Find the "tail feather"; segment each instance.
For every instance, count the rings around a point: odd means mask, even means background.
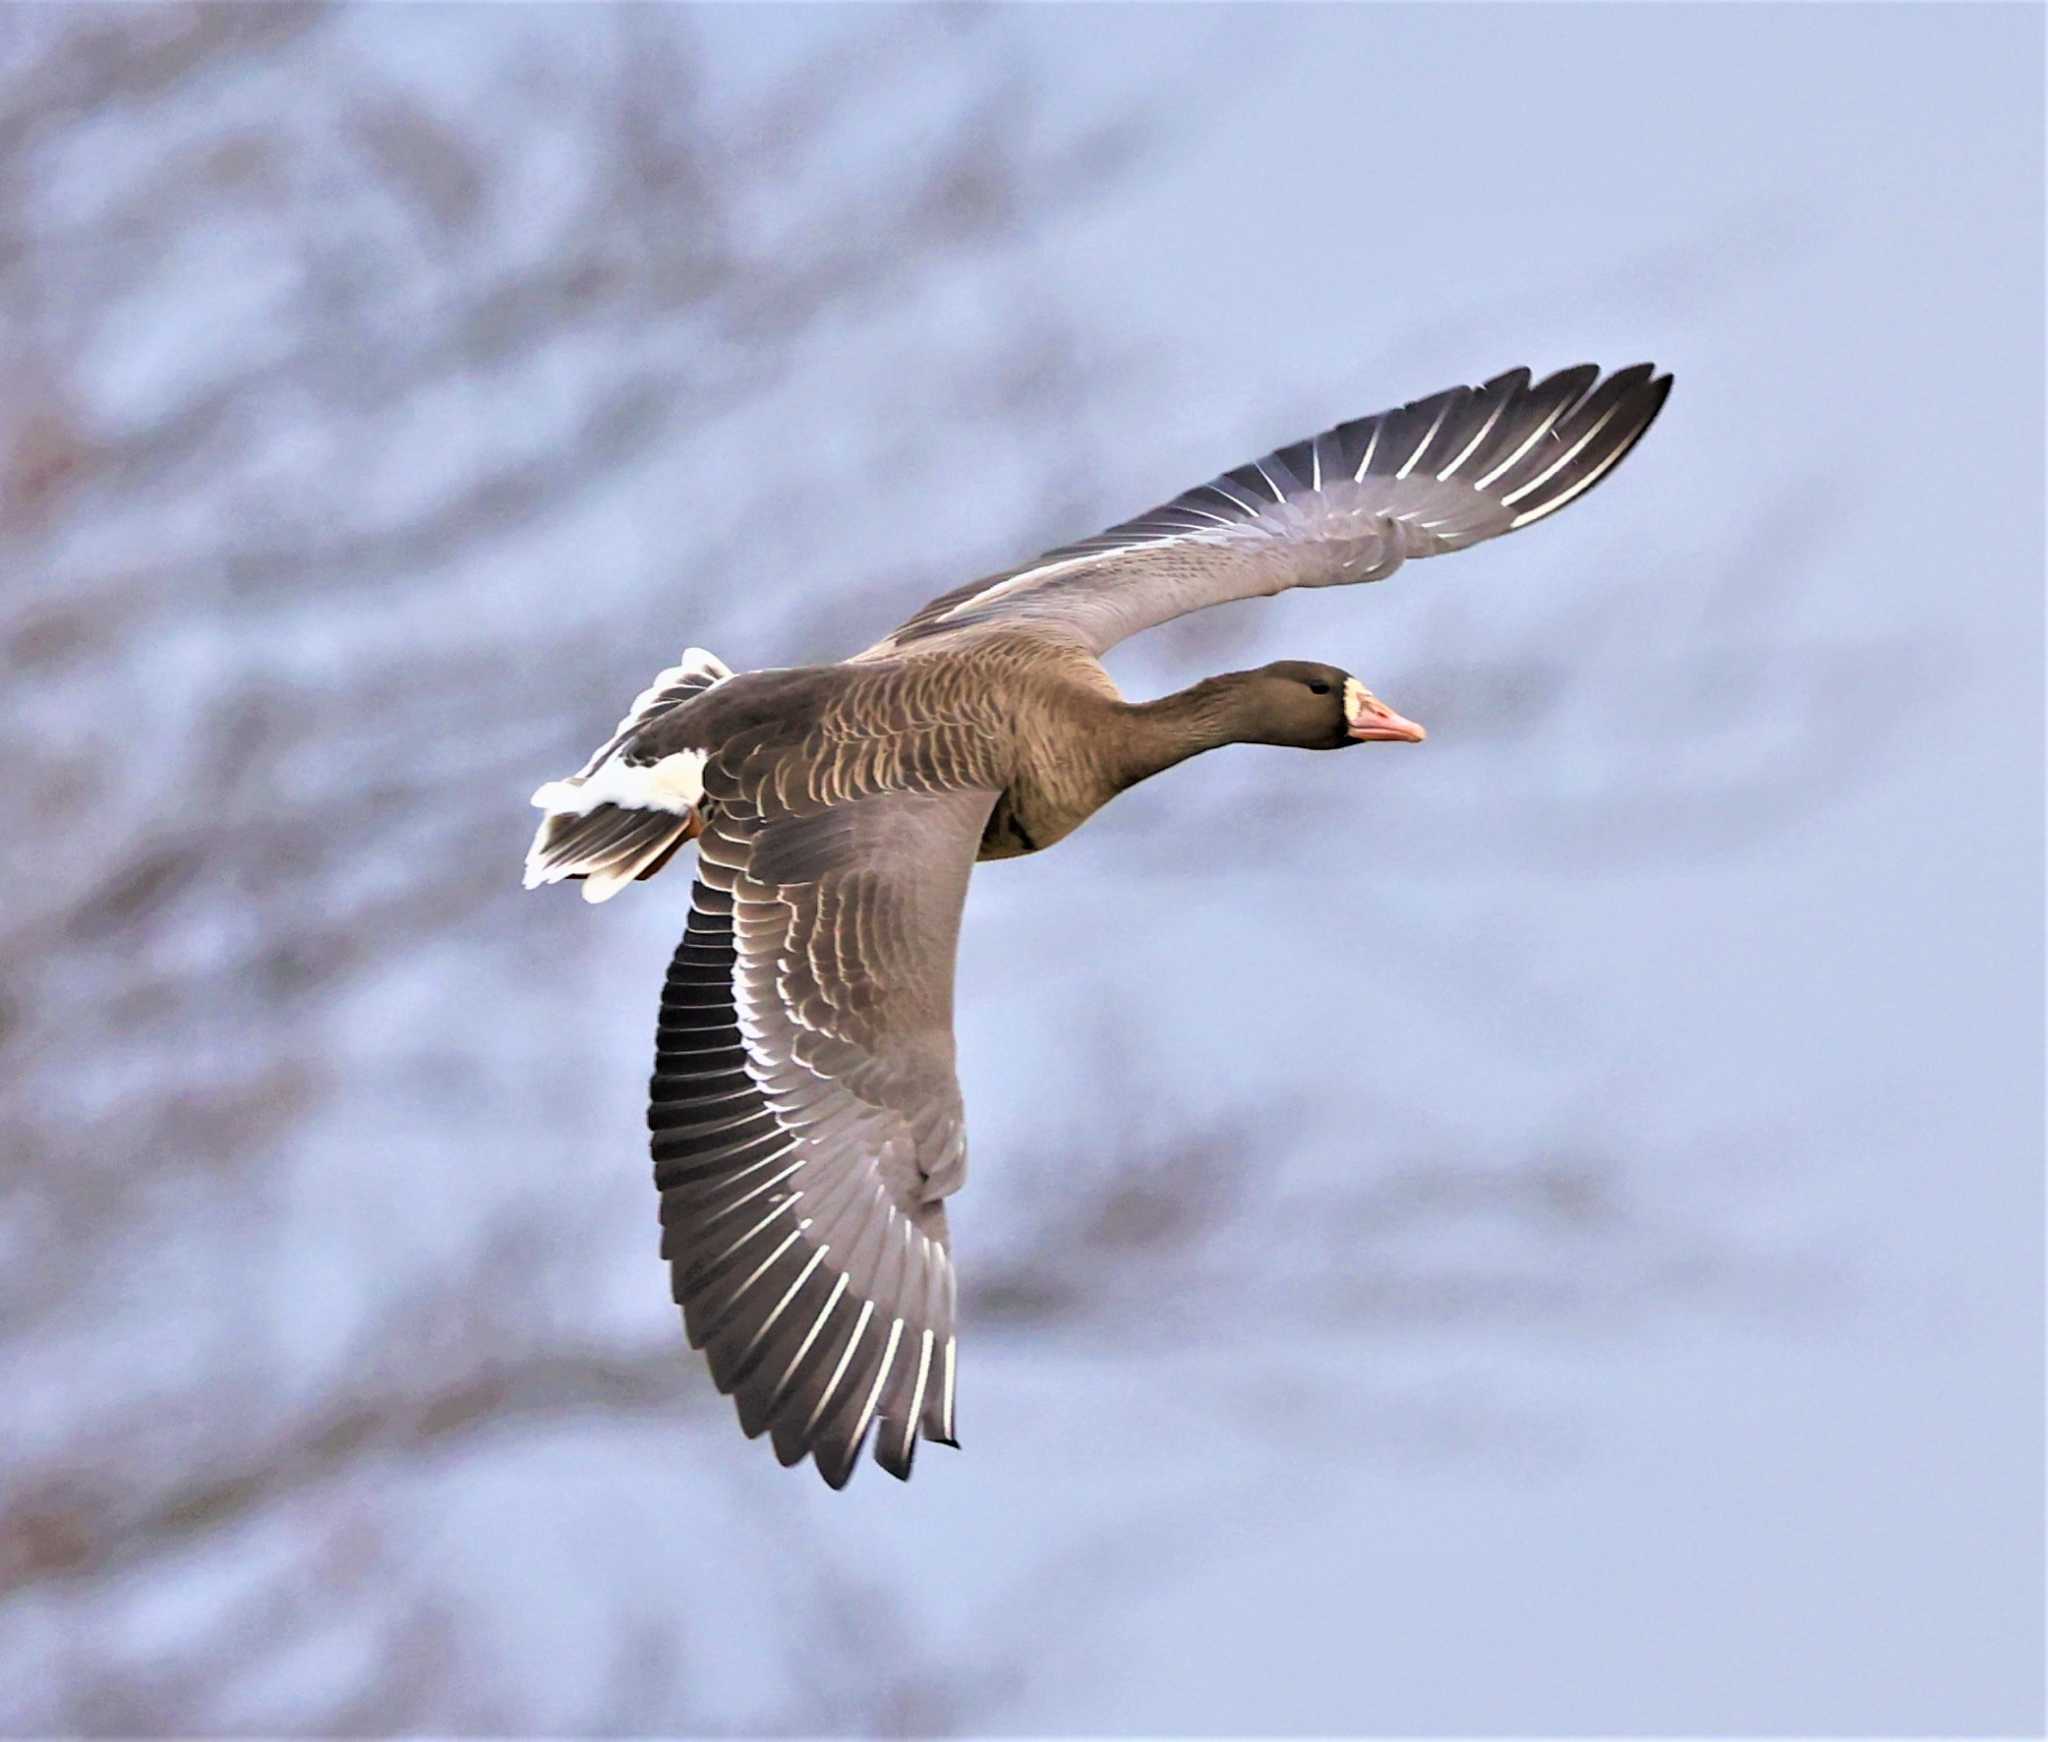
[[[693,646],[684,650],[677,665],[664,670],[638,695],[610,738],[570,780],[580,781],[588,778],[632,737],[681,704],[733,675],[723,661],[705,649]]]
[[[527,857],[524,882],[527,888],[568,880],[582,880],[584,900],[595,903],[608,899],[628,882],[650,876],[701,830],[701,820],[695,808],[680,816],[667,810],[638,810],[606,802],[587,812],[552,812],[543,821]]]
[[[610,738],[575,775],[543,784],[531,801],[546,813],[525,859],[525,887],[581,879],[586,902],[604,901],[630,882],[654,875],[682,845],[702,832],[702,775],[707,752],[695,748],[654,756],[635,744],[647,730],[677,707],[732,675],[724,663],[703,649],[692,648],[642,692]]]

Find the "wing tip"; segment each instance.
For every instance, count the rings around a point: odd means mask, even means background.
[[[876,1437],[874,1449],[874,1460],[884,1470],[899,1481],[908,1482],[912,1473],[917,1441],[915,1430],[892,1449],[889,1429],[895,1425],[884,1420]]]
[[[1591,362],[1580,362],[1556,370],[1536,383],[1532,391],[1538,394],[1570,388],[1568,404],[1579,399],[1601,379],[1602,372],[1599,365]]]

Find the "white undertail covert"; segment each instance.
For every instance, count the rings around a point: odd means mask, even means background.
[[[582,878],[585,901],[604,902],[697,832],[707,750],[692,747],[655,758],[635,754],[635,738],[651,724],[732,676],[730,668],[705,649],[692,647],[642,691],[608,740],[575,775],[543,783],[530,801],[546,813],[526,857],[523,882],[528,889],[573,878]]]

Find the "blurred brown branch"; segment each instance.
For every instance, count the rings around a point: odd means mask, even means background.
[[[842,1536],[744,1499],[778,1474],[745,1448],[663,1310],[632,1095],[653,983],[597,977],[617,942],[573,902],[516,902],[524,791],[579,759],[666,649],[736,631],[735,664],[838,656],[958,579],[962,549],[1019,553],[1129,512],[1085,415],[1117,368],[1036,276],[1032,232],[1126,175],[1167,110],[1076,119],[1012,66],[1002,12],[889,8],[790,42],[680,7],[507,12],[437,37],[450,12],[233,6],[0,13],[0,617],[14,829],[0,832],[0,1387],[18,1402],[0,1458],[0,1730],[87,1733],[712,1730],[911,1734],[973,1728],[981,1697],[1035,1671],[1019,1639],[951,1643]],[[1398,1096],[1352,1095],[1376,1152],[1334,1180],[1293,1177],[1311,1110],[1251,1083],[1228,1119],[1134,1095],[1105,1031],[1032,1129],[989,1141],[972,1217],[1007,1234],[966,1279],[982,1335],[1146,1343],[1222,1300],[1251,1340],[1345,1324],[1582,1322],[1651,1301],[1800,1293],[1771,1250],[1645,1208],[1638,1158],[1568,1130],[1477,1159]],[[1575,664],[1474,653],[1447,609],[1410,705],[1527,743],[1597,694],[1614,775],[1567,799],[1541,781],[1445,784],[1513,852],[1581,868],[1609,846],[1704,855],[1829,804],[1861,778],[1871,727],[1846,705],[1870,645],[1823,644],[1731,570],[1695,644],[1644,646],[1597,590],[1556,605]],[[771,1598],[787,1669],[720,1707],[699,1678],[736,1583],[710,1552],[632,1583],[594,1552],[544,1621],[596,1616],[602,1659],[568,1670],[498,1635],[501,1562],[484,1578],[394,1520],[446,1467],[595,1423],[675,1427],[676,1495]],[[1806,480],[1763,515],[1742,566],[1795,572],[1816,529],[1851,510]],[[1243,827],[1247,781],[1174,787],[1177,826],[1198,841]],[[853,368],[881,404],[913,363],[928,400],[873,429],[832,396]],[[1159,636],[1159,657],[1221,662],[1238,622],[1217,614]],[[1258,827],[1285,831],[1317,801],[1287,784],[1259,791]],[[606,1320],[600,1295],[624,1251],[645,1318]],[[1440,1250],[1503,1224],[1523,1242],[1478,1268]],[[1130,880],[1138,910],[1205,863],[1188,853]],[[1099,826],[1142,844],[1155,816],[1144,793]],[[1500,995],[1491,981],[1425,989],[1443,1007]],[[868,505],[889,538],[841,536]]]
[[[373,1526],[323,1530],[324,1495],[519,1423],[725,1416],[673,1336],[652,1347],[606,1345],[536,1319],[551,1275],[587,1273],[591,1251],[539,1203],[498,1202],[402,1312],[331,1306],[356,1334],[314,1359],[266,1314],[332,1285],[291,1275],[305,1222],[364,1201],[333,1169],[372,1164],[408,1105],[438,1166],[474,1167],[483,1192],[526,1117],[504,1086],[576,1061],[477,1063],[460,1047],[391,1056],[336,1013],[354,999],[412,999],[401,964],[435,957],[434,987],[487,1000],[496,939],[566,937],[564,909],[510,911],[522,825],[516,799],[679,631],[673,579],[729,571],[807,482],[808,445],[762,434],[805,410],[791,383],[807,349],[844,343],[936,274],[1003,258],[1028,220],[1117,175],[1139,143],[1132,123],[1052,127],[972,19],[935,11],[876,15],[847,52],[799,51],[743,80],[723,75],[691,12],[629,9],[462,36],[462,67],[423,81],[362,22],[315,7],[12,11],[0,25],[0,361],[0,642],[10,666],[8,908],[0,923],[0,1384],[36,1401],[0,1458],[0,1657],[73,1602],[103,1613],[90,1641],[59,1633],[34,1676],[0,1675],[0,1727],[161,1733],[222,1723],[270,1661],[358,1623],[388,1662],[295,1722],[340,1730],[532,1722],[517,1693],[474,1698],[463,1592],[378,1587],[398,1566]],[[329,1605],[289,1562],[172,1653],[124,1643],[103,1612],[202,1549],[277,1524],[304,1537],[302,1567],[348,1547],[347,1601]],[[1021,278],[1011,285],[1015,357],[952,389],[1037,419],[1084,388],[1058,321]],[[583,550],[594,495],[652,480],[670,501],[694,455],[718,460],[701,504],[683,503],[629,568]],[[619,1725],[689,1707],[675,1620],[665,1609],[623,1617]],[[869,1680],[852,1639],[819,1654],[811,1689],[762,1690],[761,1725],[806,1727]],[[914,142],[855,180],[842,164],[877,107],[946,91]],[[560,583],[516,600],[493,567],[525,542],[560,551]],[[878,623],[890,607],[851,598],[831,607]]]
[[[480,1365],[468,1372],[394,1372],[383,1385],[316,1397],[281,1422],[248,1417],[249,1427],[192,1466],[140,1468],[129,1462],[129,1448],[147,1439],[152,1412],[145,1412],[108,1449],[113,1458],[94,1469],[81,1447],[66,1447],[38,1469],[15,1469],[0,1515],[0,1596],[53,1579],[89,1578],[119,1571],[137,1560],[175,1553],[195,1537],[236,1526],[256,1512],[288,1502],[294,1494],[381,1459],[417,1455],[458,1436],[505,1429],[527,1415],[563,1419],[585,1413],[674,1412],[693,1399],[672,1343],[637,1352],[552,1350],[499,1359],[484,1347],[474,1351]]]

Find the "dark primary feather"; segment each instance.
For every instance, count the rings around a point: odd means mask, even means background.
[[[801,816],[728,798],[705,838],[691,917],[664,988],[649,1116],[667,1255],[691,1343],[706,1350],[715,1382],[735,1399],[747,1434],[768,1430],[785,1464],[810,1454],[829,1483],[843,1485],[877,1421],[876,1461],[907,1478],[920,1435],[953,1443],[954,1283],[941,1200],[964,1176],[965,1137],[951,1038],[953,958],[966,882],[993,793],[873,793]]]
[[[1059,639],[1098,654],[1130,634],[1206,605],[1293,588],[1381,579],[1408,558],[1440,554],[1531,524],[1571,502],[1612,469],[1646,431],[1668,395],[1671,378],[1642,363],[1600,378],[1593,364],[1566,369],[1532,386],[1528,369],[1512,370],[1476,388],[1458,387],[1285,446],[1090,538],[1049,551],[1029,565],[957,588],[930,603],[863,658],[923,648],[950,638],[1005,632]]]

